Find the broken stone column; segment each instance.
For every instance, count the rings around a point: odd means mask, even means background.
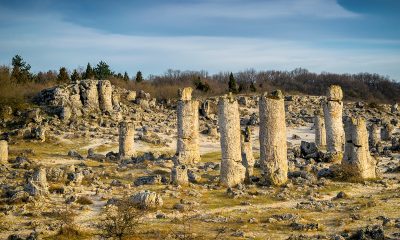
[[[8,142],[4,140],[0,140],[0,163],[3,163],[4,164],[8,162]]]
[[[35,169],[31,177],[28,178],[27,183],[25,186],[25,191],[31,195],[32,196],[44,196],[48,194],[49,193],[47,180],[46,175],[46,169],[41,167]]]
[[[242,163],[246,169],[245,175],[245,179],[246,183],[251,181],[251,176],[253,176],[253,170],[255,162],[252,149],[251,129],[250,126],[246,126],[245,130],[243,132],[242,130],[241,141],[242,139],[241,145]]]
[[[375,148],[380,141],[381,137],[381,131],[380,127],[376,124],[372,124],[369,129],[369,145],[371,148]]]
[[[119,125],[119,155],[120,159],[124,159],[133,157],[135,156],[134,141],[135,128],[133,123],[123,122],[122,121]]]
[[[190,88],[183,88],[185,89],[180,89],[178,93],[180,98],[178,102],[177,109],[177,125],[178,129],[177,134],[178,137],[177,142],[177,163],[180,164],[191,165],[195,164],[200,161],[199,142],[199,121],[198,108],[199,106],[197,101],[191,99],[192,89]]]
[[[352,118],[348,117],[345,122],[345,135],[346,139],[344,156],[342,162],[342,168],[347,177],[354,179],[367,179],[376,178],[376,163],[375,159],[371,156],[369,152],[368,139],[368,135],[365,120],[361,118]]]
[[[99,109],[99,98],[98,93],[97,80],[82,80],[79,85],[81,98],[83,106],[84,107],[86,111],[98,111]]]
[[[392,137],[392,134],[393,128],[392,124],[388,123],[384,123],[382,128],[381,129],[381,140],[386,141],[390,141]]]
[[[109,80],[102,80],[98,81],[98,87],[99,103],[99,107],[101,111],[106,112],[110,112],[113,110],[112,99],[112,86]]]
[[[284,97],[281,91],[277,90],[269,94],[266,93],[261,95],[259,103],[260,127],[259,137],[260,141],[260,163],[264,176],[264,180],[269,183],[275,185],[282,185],[287,181],[288,167],[287,152],[286,131],[285,114]]]
[[[325,120],[323,115],[321,111],[316,111],[315,113],[314,120],[315,138],[315,142],[318,148],[325,148],[326,146],[326,137]]]
[[[341,87],[336,85],[331,85],[328,91],[326,101],[324,104],[324,114],[325,120],[326,134],[327,150],[332,153],[337,153],[338,157],[334,159],[334,162],[341,162],[341,156],[343,152],[344,140],[344,132],[342,116],[343,108],[343,101],[342,103],[343,93]]]
[[[233,98],[235,97],[225,95],[219,99],[218,106],[218,121],[220,133],[220,139],[222,156],[220,172],[220,181],[223,186],[232,187],[244,181],[246,170],[242,163],[241,148],[241,142],[240,138],[241,132],[238,102]]]
[[[183,185],[185,186],[189,184],[188,175],[188,170],[186,166],[184,165],[177,165],[179,166],[174,166],[171,171],[171,180],[172,184],[177,185]]]

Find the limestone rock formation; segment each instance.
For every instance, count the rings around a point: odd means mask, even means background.
[[[341,155],[343,151],[344,141],[344,131],[342,119],[343,109],[343,104],[342,100],[343,94],[341,87],[336,85],[331,85],[327,93],[327,99],[323,107],[325,120],[326,134],[327,149],[329,152],[336,153],[339,155]],[[335,160],[340,162],[340,156]]]
[[[386,122],[383,125],[382,129],[381,127],[381,140],[386,141],[390,141],[392,137],[393,127],[394,126],[390,123]]]
[[[245,130],[243,132],[242,130],[241,141],[241,145],[242,163],[246,169],[245,178],[246,183],[251,181],[251,176],[253,176],[253,170],[255,162],[255,160],[253,154],[252,145],[251,130],[250,126],[246,126]]]
[[[175,185],[181,185],[185,186],[189,184],[188,175],[188,170],[186,166],[184,165],[173,166],[171,173],[171,183]]]
[[[326,147],[326,135],[325,120],[323,115],[320,110],[315,112],[314,120],[315,138],[315,142],[317,146],[317,147],[322,148]]]
[[[130,158],[135,156],[134,140],[135,128],[133,123],[123,122],[122,121],[119,125],[119,155],[120,159]]]
[[[347,176],[357,179],[367,179],[376,178],[376,160],[369,154],[368,135],[365,120],[361,118],[352,118],[348,117],[345,122],[345,133],[346,138],[345,151],[344,156],[342,162],[342,167]]]
[[[160,207],[163,205],[163,201],[161,197],[161,196],[154,192],[152,192],[148,190],[144,190],[135,194],[130,197],[130,201],[138,207],[142,209],[151,209],[155,208]]]
[[[380,127],[376,124],[372,124],[369,128],[369,145],[371,148],[375,148],[380,141],[381,139],[381,131]]]
[[[218,122],[220,130],[220,138],[222,157],[220,173],[220,181],[222,185],[229,187],[235,186],[244,181],[246,168],[242,165],[241,146],[240,137],[241,133],[240,126],[240,121],[238,103],[232,96],[224,96],[219,99],[218,106]]]
[[[78,81],[72,84],[58,86],[48,89],[43,90],[37,97],[36,100],[39,104],[48,106],[47,112],[49,111],[59,115],[62,120],[67,121],[71,118],[75,118],[81,116],[84,114],[100,112],[109,112],[115,109],[119,109],[119,93],[114,89],[109,80],[94,80],[89,79]]]
[[[286,134],[285,111],[283,94],[279,90],[268,94],[263,94],[260,98],[259,104],[260,122],[260,131],[259,135],[260,143],[260,162],[263,172],[265,180],[271,184],[276,185],[282,185],[287,181],[288,167]]]
[[[0,140],[0,164],[2,163],[4,164],[8,162],[8,142],[4,140]]]
[[[112,95],[112,91],[113,91],[111,83],[108,81],[104,81],[104,80],[98,82],[98,91],[99,107],[101,111],[106,112],[110,112],[113,110]]]
[[[178,164],[193,165],[200,161],[199,142],[199,124],[198,105],[198,101],[194,100],[191,100],[191,96],[192,88],[185,88],[179,91],[180,99],[177,106],[177,125],[178,129],[177,133],[178,137],[177,142],[177,160]]]
[[[48,185],[46,175],[46,169],[41,167],[35,169],[31,177],[28,178],[27,183],[25,186],[25,191],[27,192],[32,196],[44,196],[48,194],[49,193],[48,189]]]

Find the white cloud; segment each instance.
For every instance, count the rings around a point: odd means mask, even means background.
[[[40,18],[36,18],[35,22],[29,25],[29,30],[23,24],[2,30],[0,36],[0,64],[7,64],[15,53],[21,54],[35,71],[53,69],[57,69],[61,66],[65,66],[71,69],[79,66],[84,66],[87,62],[96,63],[101,60],[105,60],[115,70],[120,72],[127,71],[133,75],[138,69],[147,74],[154,74],[161,73],[169,68],[185,70],[206,70],[212,73],[220,71],[236,71],[251,68],[260,70],[273,69],[286,69],[290,70],[297,67],[307,68],[311,71],[352,72],[375,72],[400,79],[400,73],[398,67],[400,63],[399,51],[391,51],[387,49],[345,49],[318,47],[312,42],[262,38],[225,37],[183,36],[172,37],[160,36],[134,36],[114,34],[110,34],[64,22],[55,16],[44,15]]]
[[[290,17],[303,17],[328,18],[350,18],[359,17],[360,15],[344,8],[334,0],[290,0],[268,1],[250,1],[246,0],[228,1],[229,0],[213,1],[208,0],[195,3],[191,2],[191,3],[168,4],[157,7],[145,13],[145,15],[168,18],[180,18],[184,21],[188,19],[197,18],[207,18],[211,17],[218,18],[243,19],[264,19]]]

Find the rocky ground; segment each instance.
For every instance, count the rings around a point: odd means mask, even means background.
[[[57,109],[57,104],[39,99],[38,106],[31,107],[24,111],[16,111],[9,107],[3,107],[1,123],[2,138],[9,141],[9,161],[0,165],[0,239],[101,239],[99,227],[118,200],[128,198],[146,209],[141,211],[133,239],[400,239],[400,156],[398,152],[397,121],[400,114],[386,105],[370,105],[360,102],[345,102],[344,115],[363,116],[371,123],[385,124],[390,122],[393,127],[393,140],[383,141],[379,147],[370,150],[379,160],[380,178],[361,182],[347,182],[336,176],[332,166],[320,154],[306,153],[300,147],[302,141],[314,142],[313,119],[314,111],[319,109],[321,97],[305,96],[285,96],[289,168],[289,182],[281,187],[262,186],[258,181],[260,170],[256,160],[253,182],[228,189],[219,186],[219,166],[221,157],[216,112],[216,98],[200,99],[200,140],[201,162],[190,170],[190,186],[175,186],[170,183],[170,174],[176,149],[176,104],[173,100],[159,102],[144,93],[134,93],[113,88],[113,93],[119,92],[118,101],[113,97],[112,111],[86,111],[85,104],[77,107],[67,103],[68,109]],[[136,127],[135,144],[138,156],[130,160],[119,161],[116,156],[118,151],[118,122],[122,120],[134,121]],[[259,156],[258,129],[258,96],[238,96],[242,126],[249,124],[253,129],[253,148],[255,159]]]

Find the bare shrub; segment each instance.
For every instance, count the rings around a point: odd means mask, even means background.
[[[111,238],[122,240],[124,238],[128,237],[132,237],[136,234],[139,227],[141,223],[141,219],[146,212],[142,210],[137,209],[134,204],[129,201],[127,197],[125,197],[114,205],[107,206],[103,214],[103,218],[97,226],[101,233],[100,234],[101,237],[106,239]]]

